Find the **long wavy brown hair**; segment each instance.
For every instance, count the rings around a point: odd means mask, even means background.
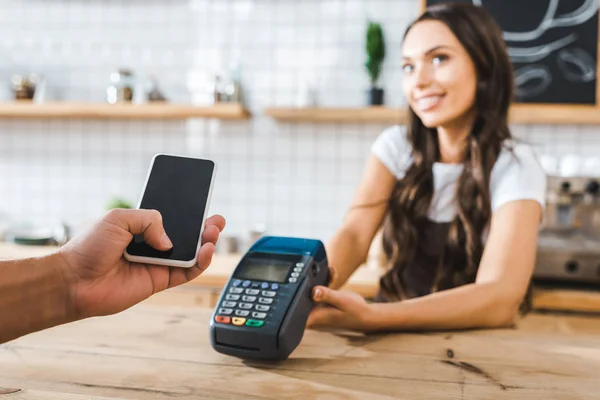
[[[474,282],[484,247],[482,235],[489,225],[492,215],[489,185],[491,172],[501,150],[511,136],[507,121],[508,111],[513,94],[513,69],[503,41],[501,30],[491,15],[485,9],[469,4],[457,3],[431,6],[405,30],[404,38],[414,25],[422,21],[433,20],[439,21],[448,26],[468,53],[475,67],[477,81],[475,99],[476,116],[474,125],[465,145],[464,154],[464,168],[459,178],[456,192],[457,214],[449,226],[446,241],[439,257],[431,292]],[[400,300],[411,296],[403,280],[403,272],[414,260],[418,246],[423,246],[422,224],[427,218],[434,190],[432,166],[440,157],[437,129],[426,127],[411,108],[406,135],[412,147],[412,163],[404,178],[397,182],[390,197],[383,229],[383,248],[389,261],[389,268],[380,281],[382,299],[386,301]]]

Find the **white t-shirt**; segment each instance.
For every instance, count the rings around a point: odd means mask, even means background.
[[[519,143],[513,145],[513,151],[502,149],[492,170],[490,181],[491,205],[493,213],[503,205],[514,200],[529,199],[536,201],[545,209],[546,175],[537,158],[532,148],[525,144]],[[463,164],[452,164],[436,162],[433,166],[433,172],[434,192],[428,216],[430,220],[440,223],[452,221],[457,214],[457,206],[455,200],[456,185],[463,168]],[[389,170],[398,179],[402,179],[412,163],[411,148],[405,128],[397,125],[384,130],[372,145],[372,152]]]

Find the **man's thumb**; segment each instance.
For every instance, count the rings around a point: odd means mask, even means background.
[[[162,221],[162,215],[156,210],[134,209],[136,210],[112,210],[107,217],[111,222],[120,226],[134,235],[142,235],[145,241],[151,246],[159,250],[168,250],[174,246],[165,231]]]
[[[162,217],[159,212],[157,212],[152,214],[150,222],[147,226],[143,233],[144,240],[151,246],[159,250],[166,250],[171,249],[173,245],[170,239],[164,229],[162,221]]]

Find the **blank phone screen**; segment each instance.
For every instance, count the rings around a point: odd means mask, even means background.
[[[141,235],[136,235],[127,248],[128,253],[135,256],[158,258],[182,261],[188,261],[195,258],[198,243],[208,202],[212,177],[214,172],[215,163],[209,160],[189,158],[167,155],[157,155],[155,159],[149,175],[139,209],[155,209],[161,213],[165,230],[173,244],[172,250],[160,251],[153,248],[146,243]]]

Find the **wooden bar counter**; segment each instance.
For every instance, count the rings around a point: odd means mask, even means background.
[[[220,289],[239,259],[237,255],[217,255],[209,269],[194,282],[157,294],[143,303],[117,315],[81,321],[30,335],[0,346],[0,399],[72,399],[322,399],[600,399],[600,314],[593,312],[595,303],[586,303],[592,312],[586,315],[533,313],[518,321],[515,328],[448,332],[364,334],[307,330],[301,344],[287,361],[278,363],[244,361],[217,353],[210,346],[208,327],[212,309]],[[346,287],[369,297],[377,288],[377,270],[364,265]],[[33,248],[4,244],[0,248],[0,258],[46,255],[52,248]],[[563,309],[569,310],[570,304],[582,303],[581,298],[562,298]],[[553,309],[553,297],[546,293],[541,297],[546,308]]]
[[[426,333],[389,333],[365,335],[347,332],[307,331],[300,345],[287,361],[276,363],[244,361],[217,353],[210,346],[208,328],[211,311],[203,308],[164,306],[143,303],[117,315],[85,320],[25,336],[0,347],[0,400],[113,399],[488,399],[597,399],[600,392],[600,317],[558,316],[531,314],[518,322],[515,329],[482,330]]]
[[[242,254],[230,254],[216,253],[210,266],[201,276],[187,284],[170,291],[157,294],[150,302],[166,305],[215,307],[222,288],[242,257]],[[533,309],[544,310],[569,311],[600,313],[600,289],[592,290],[565,290],[558,288],[534,287],[533,298]],[[360,266],[351,277],[343,289],[356,292],[367,298],[373,298],[377,293],[379,286],[379,277],[383,271],[380,266],[371,263]],[[0,259],[9,259],[42,256],[56,250],[56,247],[48,246],[28,246],[9,243],[0,243]]]
[[[213,258],[211,265],[197,278],[178,290],[160,294],[156,297],[161,303],[170,302],[174,305],[199,305],[211,307],[215,305],[221,290],[233,272],[243,255],[235,253],[216,253]],[[378,289],[379,279],[381,272],[376,265],[364,265],[355,272],[344,289],[356,292],[366,297],[374,297]],[[58,249],[53,246],[38,246],[20,245],[6,242],[0,244],[0,260],[43,256]]]

